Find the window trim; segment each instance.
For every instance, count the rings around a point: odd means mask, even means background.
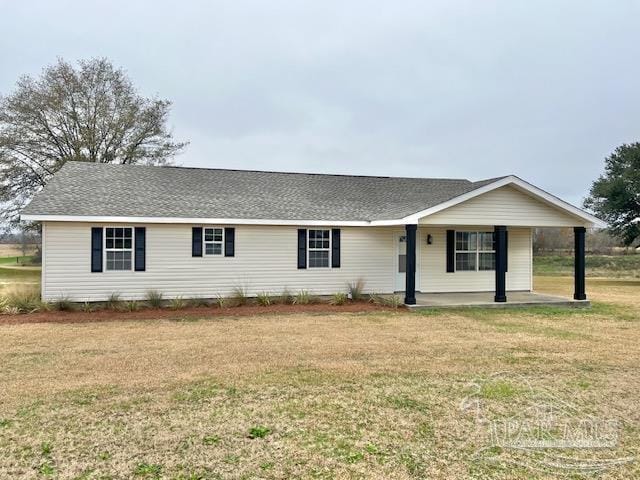
[[[112,273],[131,272],[135,272],[135,227],[127,225],[107,225],[103,227],[103,237],[102,241],[103,253],[103,269],[102,273]],[[107,249],[106,245],[107,239],[107,234],[106,230],[111,228],[115,229],[120,228],[131,230],[131,249],[114,249],[116,248]],[[107,254],[108,251],[117,252],[122,252],[131,251],[131,265],[130,269],[118,270],[108,269]]]
[[[455,230],[454,237],[454,272],[476,273],[481,272],[495,272],[495,262],[493,269],[480,269],[480,254],[487,253],[493,253],[495,258],[496,253],[495,246],[495,232],[483,230]],[[458,250],[457,245],[457,233],[463,233],[476,234],[476,241],[475,250]],[[475,253],[475,269],[471,270],[458,270],[457,264],[458,266],[457,257],[458,253]],[[494,236],[494,250],[480,250],[480,234],[490,234]]]
[[[306,251],[307,269],[332,269],[332,232],[331,228],[317,228],[307,228],[306,243]],[[328,248],[312,248],[309,246],[310,242],[310,231],[329,231],[329,244]],[[310,266],[310,251],[328,251],[328,264],[326,267]]]
[[[202,226],[202,249],[203,257],[225,257],[225,228],[220,226]],[[218,229],[222,231],[222,237],[221,241],[206,241],[206,230],[214,230]],[[213,244],[211,245],[220,244],[221,246],[221,250],[219,254],[215,253],[210,253],[210,254],[206,252],[206,244]],[[214,237],[215,239],[215,232]]]

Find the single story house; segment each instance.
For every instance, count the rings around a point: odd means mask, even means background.
[[[416,303],[416,292],[495,292],[495,302],[505,302],[510,291],[532,291],[532,228],[537,227],[573,227],[575,232],[575,300],[586,300],[584,282],[585,228],[604,225],[601,220],[513,175],[473,182],[459,179],[405,178],[126,165],[68,162],[23,211],[21,220],[42,222],[42,299],[51,300],[65,296],[75,301],[103,301],[116,292],[124,299],[144,299],[147,291],[158,290],[166,298],[231,296],[238,286],[250,294],[307,291],[320,296],[346,290],[347,283],[363,279],[366,292],[383,294],[402,291],[407,305]]]

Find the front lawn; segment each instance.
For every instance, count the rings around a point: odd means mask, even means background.
[[[558,478],[559,472],[540,460],[541,452],[528,453],[492,445],[486,419],[507,419],[526,411],[544,395],[565,408],[569,403],[576,420],[593,416],[620,421],[618,446],[607,449],[554,451],[568,462],[622,459],[601,478],[631,478],[640,476],[640,464],[627,461],[640,455],[639,403],[640,324],[638,320],[640,284],[615,286],[589,282],[587,288],[595,302],[592,310],[547,308],[495,310],[464,309],[447,311],[267,315],[240,318],[160,319],[93,323],[0,325],[3,347],[0,351],[0,478],[442,478]],[[535,279],[538,287],[570,290],[570,278]],[[573,478],[594,478],[573,472]]]

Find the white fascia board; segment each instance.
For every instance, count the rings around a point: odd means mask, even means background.
[[[175,224],[220,224],[243,225],[290,225],[295,226],[299,225],[320,226],[371,226],[373,222],[365,221],[340,221],[306,220],[262,219],[207,218],[160,217],[133,217],[111,216],[84,216],[62,215],[21,215],[21,221],[60,222],[116,223]]]
[[[525,181],[513,175],[498,180],[456,197],[435,206],[418,212],[402,219],[404,223],[416,222],[421,218],[431,215],[498,188],[508,185],[512,185],[530,194],[540,200],[579,218],[595,227],[603,228],[607,227],[607,223],[592,215]]]

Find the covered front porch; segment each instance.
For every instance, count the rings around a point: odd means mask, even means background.
[[[530,236],[527,230],[522,235],[523,224],[514,225],[497,225],[470,228],[460,225],[442,225],[438,227],[414,224],[406,224],[403,239],[407,251],[403,252],[404,279],[404,303],[408,306],[434,307],[551,305],[560,306],[588,306],[585,288],[585,243],[586,227],[573,225],[574,239],[574,291],[572,299],[533,292],[532,285],[531,249]],[[520,252],[518,265],[508,266],[515,258],[507,252]],[[477,241],[477,250],[466,245],[464,235],[470,235],[473,245]],[[515,236],[520,231],[517,243],[509,240],[510,228]],[[427,258],[437,258],[437,262],[426,263]],[[419,283],[416,278],[417,270],[420,276]],[[422,257],[422,266],[418,259]],[[517,277],[520,281],[514,282]]]

